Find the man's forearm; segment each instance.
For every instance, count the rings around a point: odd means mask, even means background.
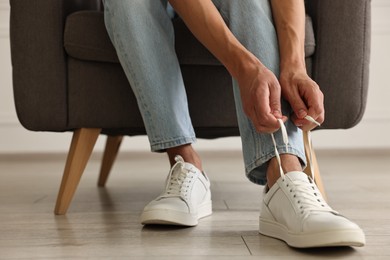
[[[279,41],[280,63],[281,70],[284,70],[284,68],[294,66],[294,68],[303,69],[305,68],[304,40],[305,38],[305,9],[303,0],[272,0],[271,2],[274,19]]]
[[[169,0],[170,3],[178,14],[179,14],[188,27],[198,40],[210,50],[213,54],[227,69],[233,77],[237,77],[241,72],[245,70],[243,67],[251,66],[255,69],[259,65],[259,60],[243,46],[241,44],[234,36],[226,25],[223,19],[211,0],[193,0],[189,1],[177,0]]]

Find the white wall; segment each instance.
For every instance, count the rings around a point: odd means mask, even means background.
[[[387,135],[390,131],[390,84],[388,78],[390,67],[390,0],[372,0],[373,13],[371,71],[368,104],[365,115],[361,123],[355,128],[347,130],[316,131],[313,136],[316,148],[337,149],[374,148],[390,149],[390,139]],[[13,101],[9,41],[9,0],[0,0],[0,153],[52,152],[60,152],[67,151],[71,137],[69,133],[60,134],[54,133],[44,133],[30,132],[22,128],[18,122],[15,111]],[[240,149],[240,140],[236,138],[226,138],[213,141],[206,141],[200,140],[197,145],[198,149]],[[121,150],[136,151],[149,149],[146,137],[126,138]],[[100,138],[97,145],[97,150],[102,150],[104,139]]]

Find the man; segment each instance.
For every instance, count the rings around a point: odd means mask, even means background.
[[[302,130],[308,131],[324,121],[323,95],[319,87],[306,73],[304,54],[305,13],[303,0],[169,0],[170,4],[181,17],[194,35],[227,69],[232,76],[236,107],[242,142],[247,177],[255,183],[265,186],[260,219],[260,233],[281,239],[296,247],[333,246],[362,246],[365,242],[364,233],[358,226],[331,209],[322,198],[312,179],[302,172],[306,162],[302,140]],[[174,49],[174,32],[167,6],[167,0],[105,0],[105,23],[122,65],[135,94],[146,128],[152,151],[166,151],[172,167],[169,173],[165,189],[162,194],[146,206],[141,216],[142,224],[167,224],[195,226],[200,218],[210,215],[212,211],[209,179],[203,171],[201,159],[191,145],[196,139],[188,111],[186,95],[178,61]]]

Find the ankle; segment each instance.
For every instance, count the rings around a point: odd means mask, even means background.
[[[293,171],[302,171],[302,167],[300,162],[298,158],[294,155],[288,154],[282,154],[284,155],[280,155],[282,167],[283,171],[286,173]],[[267,184],[269,188],[271,188],[281,176],[280,173],[280,169],[276,157],[275,157],[270,160],[267,170]]]
[[[184,160],[184,161],[192,164],[196,167],[201,171],[203,171],[202,167],[202,163],[200,157],[197,153],[193,148],[191,144],[185,144],[187,145],[183,145],[175,147],[169,148],[167,149],[167,153],[170,163],[172,167],[176,162],[174,158],[176,157],[174,156],[180,155]]]

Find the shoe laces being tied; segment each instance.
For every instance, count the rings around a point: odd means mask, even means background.
[[[279,152],[278,151],[276,141],[273,133],[271,133],[271,135],[274,147],[276,158],[279,166],[280,174],[283,179],[285,178],[285,174],[282,168],[282,166]],[[280,125],[280,128],[282,133],[283,143],[284,143],[286,147],[286,151],[288,152],[288,143],[289,145],[288,134],[286,128],[282,119],[277,119]],[[309,150],[309,158],[310,162],[312,162],[313,154],[312,148],[311,133],[309,130],[307,133],[308,134],[309,146],[308,144]],[[320,123],[318,122],[310,116],[308,115],[307,115],[303,118],[317,125],[318,126],[320,126]],[[314,182],[314,171],[312,163],[310,163],[310,170],[312,179]]]
[[[191,182],[193,181],[195,170],[192,168],[187,168],[185,162],[181,156],[176,156],[175,159],[176,162],[172,168],[167,178],[165,193],[161,197],[167,198],[168,197],[174,197],[187,198],[187,197]]]
[[[301,214],[304,214],[314,210],[317,211],[329,211],[337,214],[337,212],[333,210],[328,206],[314,182],[314,171],[312,167],[310,167],[311,173],[311,178],[308,178],[309,182],[299,179],[294,179],[294,187],[289,187],[288,183],[286,187],[290,188],[289,192],[294,193],[293,197],[299,205],[299,209],[301,210]],[[285,179],[285,174],[281,166],[281,161],[279,153],[277,147],[274,135],[271,134],[274,146],[276,156],[279,167],[280,173],[284,182]],[[285,125],[281,119],[278,119],[281,129],[284,144],[286,145],[286,149],[288,152],[288,137]],[[309,146],[309,159],[312,163],[312,151],[310,131],[308,132]],[[319,126],[321,125],[311,117],[306,115],[305,119]]]

